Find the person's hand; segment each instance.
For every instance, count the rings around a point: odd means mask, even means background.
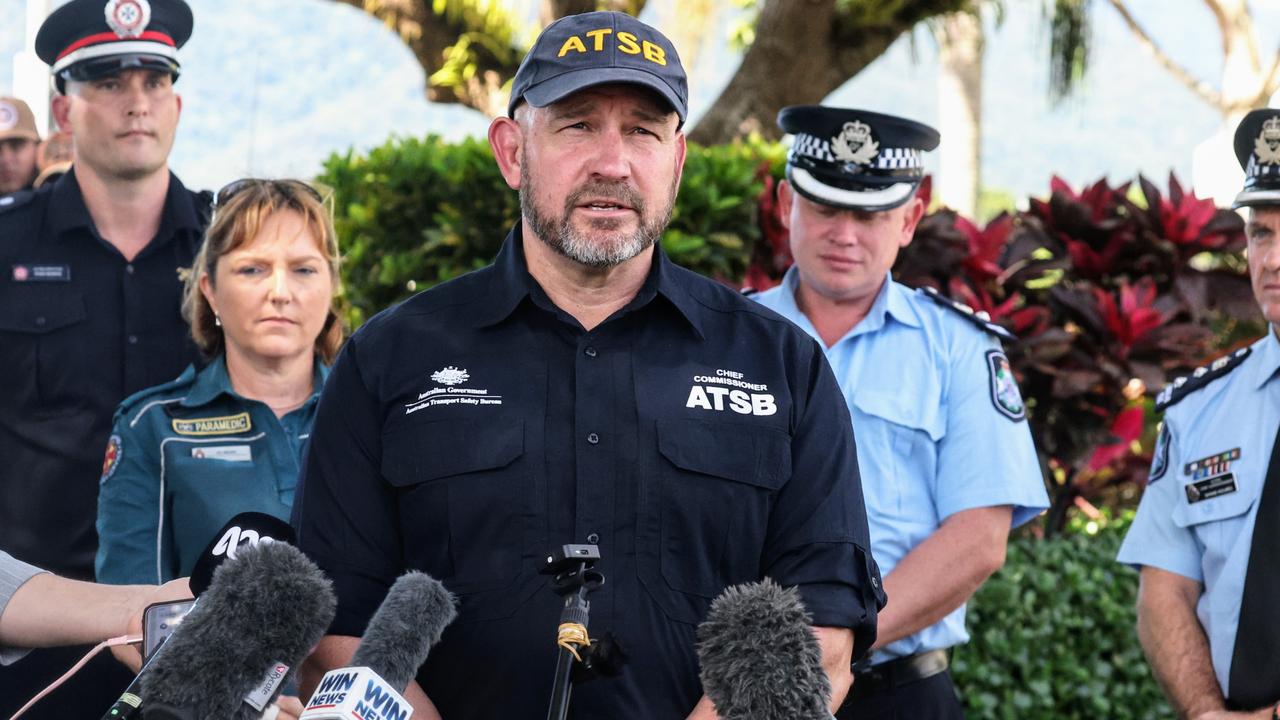
[[[279,708],[274,720],[296,720],[304,710],[304,706],[299,698],[291,696],[281,696],[275,704]]]
[[[147,606],[157,603],[193,598],[187,578],[180,578],[159,586],[136,586],[136,596],[132,599],[125,635],[138,636],[142,635],[143,621],[143,614]],[[115,646],[111,648],[114,657],[136,674],[140,671],[142,664],[141,643]]]

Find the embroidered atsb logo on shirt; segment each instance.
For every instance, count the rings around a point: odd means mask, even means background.
[[[430,379],[442,387],[436,387],[419,394],[415,400],[405,404],[407,415],[430,407],[454,405],[480,406],[485,405],[503,405],[502,395],[493,394],[486,388],[465,388],[457,386],[471,379],[467,370],[452,366],[448,366],[431,374]]]
[[[745,373],[717,368],[712,374],[699,374],[694,376],[686,404],[686,408],[722,412],[728,410],[742,415],[769,416],[777,414],[777,407],[774,396],[767,392],[768,384],[754,383],[745,380]]]

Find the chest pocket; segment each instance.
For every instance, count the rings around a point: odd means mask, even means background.
[[[1184,496],[1172,513],[1172,520],[1177,527],[1190,528],[1206,551],[1228,553],[1238,538],[1247,543],[1252,539],[1241,535],[1248,515],[1256,500],[1256,496],[1243,486],[1228,494],[1191,503]],[[1184,476],[1179,478],[1185,486],[1189,479]],[[1236,479],[1238,486],[1242,483],[1238,473]]]
[[[657,602],[673,620],[695,624],[703,619],[710,600],[727,585],[760,578],[759,564],[775,494],[791,476],[790,438],[780,431],[743,424],[682,419],[657,421],[657,440],[660,457],[643,520],[652,532],[638,550],[642,579]]]
[[[850,388],[854,395],[851,406],[859,466],[867,505],[870,513],[904,518],[913,507],[932,507],[932,489],[918,478],[935,478],[937,458],[936,443],[945,435],[945,421],[940,403],[920,399],[933,397],[933,393],[921,395],[906,387],[895,393],[859,388]]]
[[[523,558],[543,551],[525,536],[533,524],[525,521],[534,504],[527,465],[520,461],[524,453],[524,425],[522,420],[489,419],[482,421],[452,419],[411,424],[394,430],[383,437],[382,474],[400,495],[399,507],[405,565],[423,570],[442,580],[450,590],[462,596],[503,589],[520,579]],[[514,593],[493,593],[493,597],[463,599],[467,621],[509,615],[518,604]]]
[[[34,387],[38,395],[36,401],[42,405],[59,397],[75,394],[74,385],[84,375],[75,358],[92,356],[63,332],[85,321],[87,315],[83,297],[79,292],[55,292],[45,287],[14,289],[0,287],[0,366],[6,370],[0,377],[0,391],[22,394]]]

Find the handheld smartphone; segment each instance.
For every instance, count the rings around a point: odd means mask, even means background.
[[[144,610],[143,619],[143,652],[144,662],[148,661],[154,653],[173,633],[193,606],[195,600],[181,600],[151,604]]]

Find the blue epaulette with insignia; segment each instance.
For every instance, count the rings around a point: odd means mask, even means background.
[[[1215,380],[1226,375],[1245,360],[1251,352],[1251,347],[1244,347],[1229,355],[1221,357],[1209,365],[1200,367],[1187,376],[1180,377],[1170,383],[1160,392],[1155,401],[1155,410],[1161,412],[1175,404],[1190,393],[1206,386]]]
[[[35,191],[25,190],[20,191],[0,197],[0,214],[28,204],[36,195]]]
[[[954,300],[943,295],[934,288],[926,286],[917,290],[938,304],[955,312],[979,328],[1007,342],[1017,342],[1017,336],[1002,326],[992,321],[986,312],[976,312],[969,306]]]

